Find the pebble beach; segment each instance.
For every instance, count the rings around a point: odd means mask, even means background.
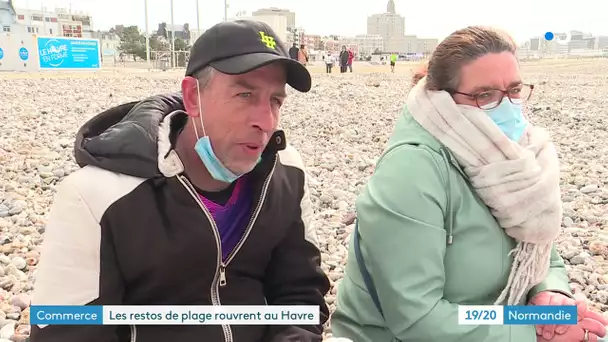
[[[35,279],[40,245],[44,237],[45,221],[59,181],[78,169],[73,157],[73,140],[77,129],[91,117],[110,107],[156,94],[178,91],[183,72],[143,72],[110,71],[93,74],[0,74],[0,284],[0,342],[23,341],[29,334],[29,302]],[[413,65],[398,65],[399,72],[358,72],[342,74],[313,73],[313,89],[304,95],[291,90],[283,108],[280,125],[286,132],[288,142],[298,149],[307,165],[319,239],[323,255],[323,267],[332,281],[332,289],[325,299],[333,311],[335,307],[337,285],[343,275],[349,239],[353,226],[348,218],[353,212],[356,198],[372,172],[406,100]],[[535,89],[526,111],[531,122],[549,129],[558,150],[561,166],[561,186],[564,214],[562,230],[556,244],[566,262],[573,291],[586,296],[594,310],[608,314],[608,212],[608,85],[604,71],[608,69],[608,59],[522,62],[524,82],[535,84]]]

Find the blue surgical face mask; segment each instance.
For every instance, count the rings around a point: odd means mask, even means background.
[[[195,146],[195,150],[212,177],[216,180],[227,183],[231,183],[238,179],[241,175],[235,174],[223,165],[223,164],[215,154],[208,136],[206,136],[197,139]]]
[[[505,96],[499,106],[493,109],[488,110],[484,109],[493,122],[497,125],[506,136],[513,141],[518,142],[522,136],[528,124],[523,114],[521,104],[517,103],[513,103]]]
[[[196,124],[193,125],[197,141],[195,145],[195,150],[210,174],[215,180],[227,183],[232,183],[242,176],[243,174],[238,175],[234,173],[226,167],[224,165],[214,153],[210,139],[205,133],[202,115],[202,111],[200,101],[200,97],[197,97],[199,112],[199,117],[202,129],[203,129],[203,137],[199,137]],[[200,94],[199,85],[197,80],[197,94]],[[261,156],[257,161],[258,165],[261,161]]]

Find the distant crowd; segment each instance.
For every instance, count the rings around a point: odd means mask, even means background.
[[[355,55],[352,49],[348,49],[343,44],[341,51],[338,53],[333,53],[330,51],[326,51],[322,58],[324,60],[326,67],[326,72],[331,74],[334,65],[339,65],[341,74],[348,71],[352,72],[353,68],[352,66]],[[289,50],[289,54],[292,59],[297,60],[305,66],[309,60],[309,54],[305,45],[301,44],[299,48],[295,42]]]
[[[332,73],[333,66],[340,66],[340,73],[353,72],[353,62],[355,55],[351,48],[347,48],[344,44],[339,53],[335,53],[329,50],[325,52],[322,58],[326,67],[326,73]],[[289,50],[289,54],[291,59],[299,61],[302,65],[306,66],[309,60],[309,53],[304,44],[301,44],[299,48],[295,42]],[[397,59],[397,54],[390,54],[390,64],[391,72],[394,72]],[[384,60],[384,56],[380,59]]]

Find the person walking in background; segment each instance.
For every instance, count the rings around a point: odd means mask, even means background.
[[[298,60],[299,52],[299,50],[296,43],[293,43],[292,47],[289,50],[289,54],[290,58],[294,60]]]
[[[347,67],[349,58],[349,54],[347,50],[345,45],[343,45],[339,56],[340,64],[340,69],[341,73],[345,73],[347,71]]]
[[[398,57],[396,53],[394,53],[390,55],[390,64],[391,72],[394,73],[395,71],[395,69],[397,58]]]
[[[307,65],[308,59],[309,59],[308,54],[308,52],[305,45],[301,43],[300,48],[298,54],[298,61],[303,65]]]
[[[349,56],[348,61],[348,68],[351,73],[352,73],[353,69],[353,66],[352,68],[354,57],[355,57],[353,52],[352,49],[348,49]]]
[[[331,73],[333,67],[336,61],[335,62],[335,57],[333,56],[331,52],[328,51],[326,55],[324,56],[324,60],[326,67],[326,73]]]
[[[350,243],[345,273],[337,292],[337,308],[331,319],[332,335],[360,342],[401,341],[432,342],[438,341],[495,342],[594,342],[606,334],[606,318],[589,310],[584,299],[574,299],[563,260],[556,249],[554,241],[560,231],[562,216],[558,155],[547,130],[530,124],[522,112],[522,104],[530,99],[534,86],[526,83],[520,74],[515,42],[503,33],[489,28],[474,26],[455,31],[438,45],[429,62],[427,74],[420,79],[409,93],[406,104],[374,172],[356,202],[357,217]],[[578,321],[577,325],[458,325],[458,305],[578,305]]]
[[[178,306],[259,305],[309,305],[319,309],[319,323],[303,325],[107,325],[101,326],[33,325],[30,342],[197,342],[201,341],[268,342],[296,341],[320,342],[329,311],[324,299],[329,289],[329,280],[321,267],[321,254],[314,225],[305,164],[297,150],[286,142],[285,133],[277,128],[288,84],[297,91],[308,92],[311,88],[311,75],[304,66],[291,58],[279,37],[268,25],[256,21],[238,20],[219,23],[202,34],[193,45],[180,92],[154,96],[106,110],[83,125],[76,134],[75,158],[81,169],[66,177],[58,187],[48,218],[33,292],[32,305],[174,305]]]

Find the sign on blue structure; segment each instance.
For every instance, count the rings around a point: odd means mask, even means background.
[[[40,37],[36,39],[38,43],[39,65],[41,69],[95,69],[100,68],[101,63],[99,40],[66,38],[46,38]]]
[[[24,61],[28,60],[29,56],[29,53],[27,49],[23,47],[22,46],[19,50],[19,54],[20,58]]]

